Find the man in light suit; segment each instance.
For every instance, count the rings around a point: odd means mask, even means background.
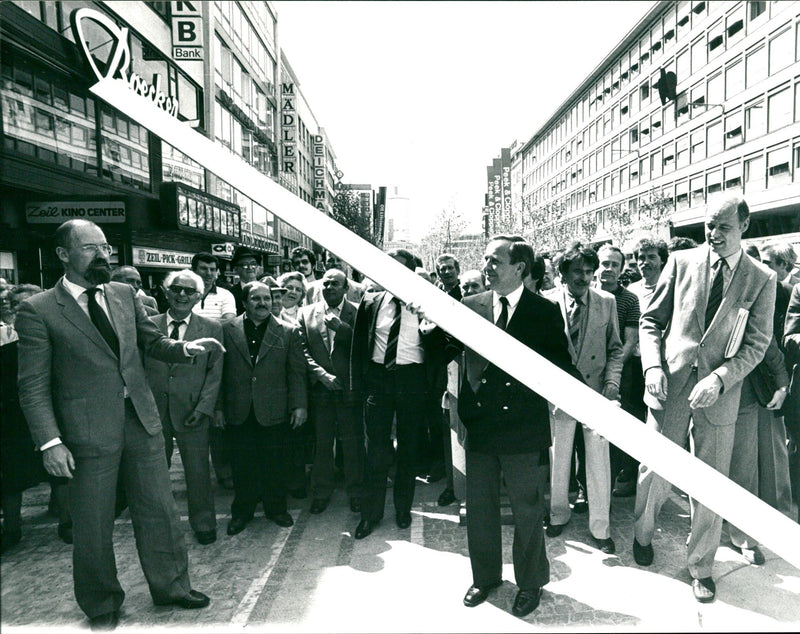
[[[209,461],[209,429],[213,422],[222,373],[222,360],[201,359],[193,365],[165,363],[149,357],[144,361],[148,380],[156,400],[163,428],[167,461],[170,466],[174,447],[173,438],[177,441],[186,478],[189,521],[199,543],[206,545],[216,541],[216,519]],[[192,313],[192,308],[200,299],[204,290],[203,279],[189,270],[170,272],[162,283],[170,309],[152,318],[161,332],[176,340],[189,341],[205,337],[223,340],[222,327],[218,322]]]
[[[284,471],[290,426],[295,429],[305,422],[307,415],[306,367],[297,328],[271,315],[271,292],[268,286],[260,282],[250,282],[243,288],[245,313],[222,325],[228,351],[224,359],[222,388],[217,409],[222,411],[231,450],[235,494],[227,533],[232,536],[242,531],[253,517],[257,502],[262,502],[266,517],[282,527],[290,527],[294,521],[287,511]]]
[[[209,597],[190,588],[186,550],[170,485],[159,415],[144,372],[140,351],[170,363],[189,362],[189,357],[211,352],[220,354],[222,345],[211,339],[177,343],[159,333],[129,285],[110,282],[110,248],[100,227],[86,220],[70,220],[59,227],[55,234],[56,252],[65,267],[65,276],[51,289],[22,302],[17,317],[20,362],[19,379],[20,402],[47,471],[53,476],[70,478],[70,503],[73,520],[73,570],[76,600],[94,628],[115,628],[124,594],[117,578],[113,547],[114,512],[118,473],[122,473],[141,563],[154,602],[190,608],[206,607]]]
[[[546,296],[557,302],[561,310],[571,355],[586,384],[610,400],[618,401],[623,361],[623,348],[620,337],[616,301],[612,294],[591,287],[591,281],[599,265],[598,254],[592,249],[575,242],[565,253],[559,264],[563,285]],[[592,430],[583,426],[590,533],[597,548],[608,554],[615,553],[615,544],[611,538],[609,520],[611,492],[610,454],[608,441]],[[576,420],[557,408],[554,412],[552,429],[553,435],[551,466],[551,495],[550,524],[547,530],[548,536],[558,536],[568,522],[571,514],[568,498],[571,461],[574,445]]]
[[[744,254],[741,244],[742,235],[749,227],[749,208],[741,197],[722,195],[709,200],[705,221],[706,244],[695,249],[673,252],[663,270],[650,303],[643,313],[640,324],[640,345],[649,407],[648,425],[680,446],[685,445],[691,420],[694,455],[727,476],[729,470],[742,381],[763,358],[772,336],[776,281],[774,272]],[[695,598],[701,602],[713,601],[716,590],[711,572],[722,529],[722,519],[703,505],[693,502],[691,535],[688,544],[688,563]],[[636,500],[633,552],[638,565],[649,565],[653,558],[652,540],[658,514],[672,486],[642,463],[640,467]],[[734,331],[735,324],[746,316],[746,322],[740,342]]]
[[[356,307],[345,299],[349,281],[341,270],[329,269],[322,278],[323,301],[303,307],[299,313],[298,327],[311,385],[310,395],[316,438],[316,445],[311,480],[312,503],[310,509],[311,514],[320,514],[328,507],[334,486],[334,440],[342,453],[345,484],[352,512],[359,512],[365,454],[361,414],[357,397],[350,390],[349,358]]]

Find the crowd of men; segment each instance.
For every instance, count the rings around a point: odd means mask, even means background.
[[[66,273],[51,290],[36,289],[12,305],[3,300],[3,432],[12,418],[29,430],[29,453],[42,461],[54,490],[69,481],[69,496],[59,502],[73,544],[75,595],[94,629],[115,628],[124,596],[114,565],[112,529],[122,504],[129,506],[141,562],[154,603],[201,609],[210,598],[193,589],[168,473],[176,444],[186,476],[189,523],[199,544],[217,540],[213,474],[221,487],[234,490],[227,535],[243,532],[261,504],[264,515],[282,528],[293,525],[286,497],[309,498],[310,514],[324,514],[340,481],[352,512],[360,515],[353,538],[366,539],[383,519],[390,487],[396,526],[409,528],[417,477],[444,481],[439,505],[456,503],[451,436],[465,446],[467,527],[473,579],[463,603],[478,606],[502,580],[500,495],[507,493],[515,521],[513,560],[518,592],[512,612],[523,617],[535,609],[550,575],[545,540],[566,531],[572,513],[588,513],[592,546],[612,555],[610,508],[613,497],[636,496],[633,553],[637,565],[651,565],[657,518],[672,485],[425,318],[424,307],[407,303],[369,280],[356,281],[345,263],[331,253],[318,280],[315,253],[300,246],[292,252],[293,273],[259,277],[258,254],[239,247],[231,263],[238,282],[228,289],[219,284],[220,262],[210,253],[196,253],[190,269],[168,273],[156,300],[144,293],[139,272],[127,265],[111,271],[109,246],[99,226],[81,219],[62,224],[56,232],[56,251]],[[462,272],[454,254],[442,253],[429,273],[411,252],[398,248],[389,255],[571,375],[796,521],[800,488],[800,285],[791,244],[742,250],[750,213],[743,198],[721,197],[709,203],[705,221],[706,244],[645,238],[637,242],[633,263],[612,243],[596,249],[576,242],[544,259],[519,236],[495,236],[486,245],[483,269]],[[716,596],[711,571],[724,520],[701,504],[693,503],[687,558],[695,599],[706,603]],[[3,464],[3,551],[20,541],[18,492],[42,478],[6,490],[20,464]],[[754,538],[731,525],[730,542],[753,565],[765,559]]]

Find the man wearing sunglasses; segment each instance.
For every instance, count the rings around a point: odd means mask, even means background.
[[[170,465],[175,442],[180,453],[186,480],[189,522],[199,544],[206,545],[216,541],[216,519],[209,461],[209,430],[212,423],[222,375],[222,360],[203,357],[191,365],[166,363],[147,356],[145,365],[148,380],[154,395],[161,419],[168,465]],[[165,279],[163,286],[169,306],[167,311],[152,318],[161,332],[175,340],[189,341],[209,336],[222,342],[222,327],[218,321],[206,318],[192,312],[194,305],[200,301],[204,288],[204,282],[200,276],[188,270],[170,272]]]

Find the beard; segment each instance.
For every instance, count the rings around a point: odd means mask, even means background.
[[[111,268],[109,263],[104,259],[97,257],[89,264],[84,275],[85,278],[90,284],[94,285],[105,284],[109,282],[111,278]]]

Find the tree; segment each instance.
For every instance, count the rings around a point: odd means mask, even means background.
[[[427,234],[421,239],[419,256],[427,267],[432,269],[435,265],[436,257],[443,253],[453,253],[456,248],[458,239],[463,233],[466,223],[455,209],[441,211],[431,224]]]
[[[329,216],[340,224],[369,242],[375,244],[372,232],[370,216],[362,213],[361,204],[358,195],[351,190],[341,187],[337,191]]]

